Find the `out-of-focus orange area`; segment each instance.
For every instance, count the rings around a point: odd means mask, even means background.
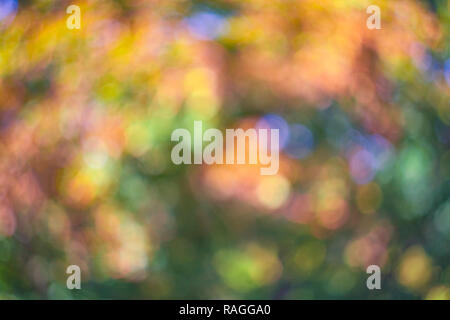
[[[0,0],[0,299],[140,298],[275,299],[357,298],[362,299],[450,299],[450,0],[419,1],[279,0],[165,1],[42,1]],[[277,175],[261,176],[259,164],[174,165],[171,159],[171,132],[179,127],[192,131],[194,120],[202,120],[204,128],[265,128],[280,129],[280,167]],[[66,269],[70,265],[81,266],[81,290],[66,289]],[[368,290],[366,267],[373,264],[381,266],[381,290]],[[73,3],[81,7],[81,29],[68,30],[66,8]],[[368,30],[366,8],[373,3],[381,8],[381,29]]]

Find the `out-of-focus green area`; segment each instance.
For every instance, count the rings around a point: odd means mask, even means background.
[[[171,298],[338,299],[450,299],[450,0],[421,1],[277,0],[169,1],[102,1],[0,0],[0,299],[124,298],[167,299]],[[276,176],[261,176],[255,165],[174,165],[171,160],[171,132],[177,128],[192,128],[194,120],[201,120],[206,127],[226,128],[267,126],[280,129],[280,170]],[[366,286],[366,266],[374,264],[382,267],[382,289],[370,291]],[[82,271],[82,290],[66,289],[66,267],[79,264]],[[373,3],[381,7],[381,30],[368,30],[366,8]],[[71,3],[81,7],[81,30],[68,30],[66,9]]]

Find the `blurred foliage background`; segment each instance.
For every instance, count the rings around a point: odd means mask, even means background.
[[[450,37],[450,1],[326,0],[247,0],[197,1],[186,0],[154,1],[127,0],[105,1],[0,0],[0,298],[5,299],[174,299],[247,299],[450,299]],[[223,128],[267,126],[280,129],[282,150],[278,175],[262,177],[255,165],[174,165],[170,158],[172,130],[193,127],[193,120],[202,120],[205,126]],[[366,286],[366,266],[378,264],[382,271],[382,289],[370,291]],[[82,290],[66,289],[66,267],[75,264],[82,268]],[[81,7],[81,30],[68,30],[66,9],[71,3]],[[381,8],[381,30],[368,30],[366,8],[373,3]]]

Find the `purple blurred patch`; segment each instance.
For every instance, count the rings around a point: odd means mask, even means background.
[[[350,172],[353,179],[356,183],[361,184],[365,184],[371,181],[375,174],[374,163],[375,161],[371,153],[361,148],[353,152],[350,157]]]
[[[447,82],[448,85],[450,85],[450,59],[447,59],[444,66],[444,72],[445,78]]]
[[[0,21],[13,19],[18,9],[18,4],[17,0],[0,0]]]
[[[310,154],[314,146],[314,138],[312,133],[307,127],[300,124],[294,124],[290,126],[290,134],[288,143],[286,147],[286,153],[292,157],[299,159],[304,158]]]
[[[290,133],[288,132],[290,131],[289,126],[282,116],[274,114],[268,114],[264,116],[257,122],[256,129],[279,129],[279,149],[282,150],[285,148],[288,142]]]
[[[370,153],[371,153],[374,158],[374,165],[376,170],[381,170],[385,168],[391,158],[393,154],[393,148],[390,142],[381,136],[379,135],[371,135],[368,139],[369,144],[365,146]]]
[[[347,155],[350,166],[350,172],[354,181],[359,184],[364,184],[370,182],[378,171],[383,170],[388,164],[392,158],[394,151],[394,149],[390,142],[383,137],[377,134],[371,135],[365,135],[356,130],[351,130],[352,135],[347,150]]]
[[[218,37],[224,33],[227,29],[227,22],[226,18],[219,14],[213,12],[207,11],[202,11],[196,13],[185,19],[188,29],[192,35],[200,39],[205,40],[212,40]]]

